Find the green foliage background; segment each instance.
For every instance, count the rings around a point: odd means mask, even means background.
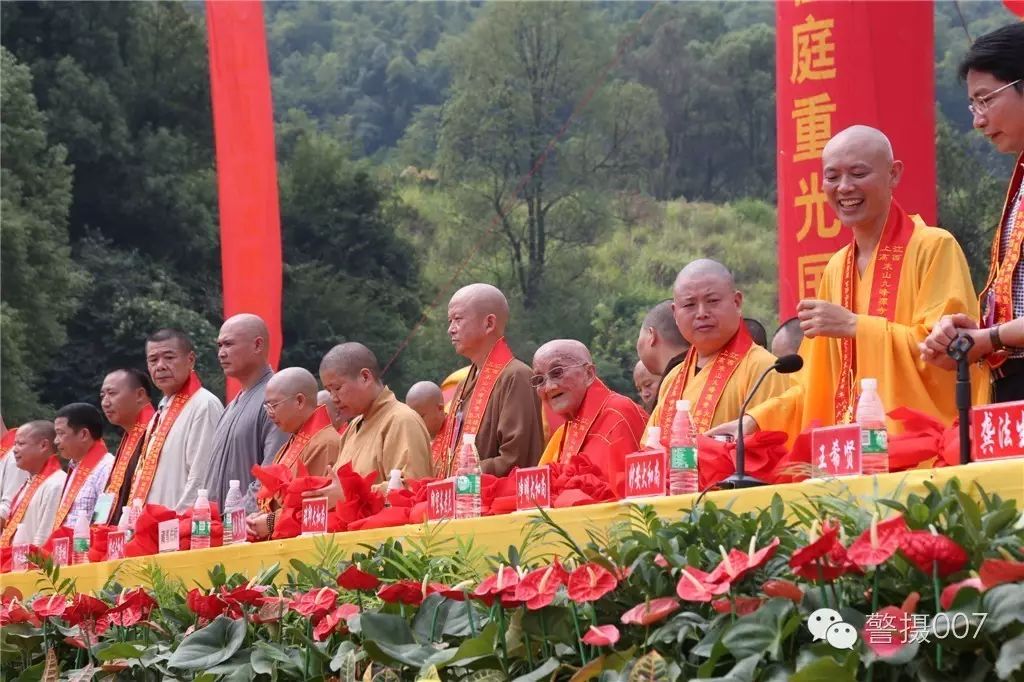
[[[284,364],[316,368],[321,354],[339,340],[364,340],[389,366],[387,380],[399,393],[419,378],[439,380],[462,364],[445,337],[445,301],[455,287],[478,279],[493,282],[510,294],[514,312],[509,340],[523,358],[549,338],[573,336],[591,345],[602,374],[614,387],[630,392],[636,328],[645,309],[665,297],[677,268],[698,254],[719,258],[733,268],[746,295],[745,313],[772,327],[777,323],[774,208],[774,18],[771,3],[617,3],[286,2],[265,4],[274,93],[285,261]],[[203,6],[180,3],[5,3],[0,26],[2,61],[0,408],[8,424],[46,415],[67,401],[96,399],[102,375],[112,367],[142,365],[143,338],[158,326],[181,326],[196,337],[202,379],[217,392],[224,387],[212,344],[222,318],[213,142]],[[1011,160],[996,156],[971,128],[955,65],[969,44],[952,3],[935,3],[940,223],[958,234],[979,281]],[[999,2],[962,4],[973,37],[1014,19]],[[592,96],[552,151],[546,146],[580,102]],[[546,154],[545,163],[522,188],[518,180]]]

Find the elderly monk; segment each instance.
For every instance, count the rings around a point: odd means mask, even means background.
[[[123,507],[130,506],[129,496],[131,484],[143,446],[146,429],[155,412],[150,401],[150,380],[144,372],[134,368],[122,368],[108,373],[104,379],[100,393],[100,406],[108,421],[124,431],[115,453],[115,461],[105,490],[98,505],[109,505],[110,509],[106,521],[98,518],[98,522],[118,523]]]
[[[17,428],[8,429],[0,418],[0,431],[4,432],[0,439],[0,518],[9,510],[11,501],[18,490],[28,477],[28,474],[17,466],[13,453],[13,446],[16,438]]]
[[[310,476],[327,476],[341,455],[341,438],[333,426],[327,407],[316,403],[317,383],[315,378],[309,371],[299,367],[284,368],[272,377],[266,386],[266,411],[277,427],[290,436],[267,464],[278,464],[288,467],[294,474],[300,461],[306,468]],[[270,537],[273,532],[277,502],[272,499],[260,502],[260,511],[248,516],[247,523],[249,532],[261,539]]]
[[[194,369],[195,355],[192,342],[184,332],[174,329],[162,329],[148,336],[145,347],[147,365],[153,384],[164,394],[148,426],[142,453],[133,476],[129,500],[141,499],[144,503],[157,504],[182,512],[192,506],[199,490],[205,486],[204,477],[207,472],[215,428],[224,409],[217,397],[203,387]]]
[[[317,405],[325,407],[331,419],[332,424],[339,435],[344,434],[350,420],[347,416],[343,415],[339,412],[332,399],[330,391],[324,390],[320,390],[317,394]]]
[[[264,408],[266,386],[274,372],[268,363],[269,343],[269,330],[261,317],[251,314],[239,314],[229,318],[223,323],[217,339],[218,359],[226,377],[239,381],[241,390],[234,399],[227,404],[216,426],[208,471],[203,479],[210,499],[222,506],[227,494],[230,480],[238,480],[243,493],[255,484],[251,469],[271,458],[288,437],[276,427]]]
[[[962,312],[977,315],[977,304],[966,260],[954,237],[947,231],[925,225],[920,217],[907,215],[893,196],[904,166],[893,158],[891,143],[879,130],[865,126],[854,126],[835,135],[823,148],[823,191],[844,226],[851,228],[854,240],[831,257],[822,274],[816,299],[804,299],[797,306],[805,338],[799,351],[805,362],[794,387],[781,396],[752,408],[745,424],[751,434],[758,428],[788,432],[792,438],[816,421],[825,426],[852,422],[862,378],[877,378],[880,397],[887,410],[909,406],[950,424],[956,413],[952,373],[920,362],[919,346],[942,315]],[[987,392],[987,379],[974,384]],[[735,430],[733,424],[722,431]]]
[[[692,345],[684,361],[664,377],[657,406],[648,422],[648,426],[661,426],[662,443],[668,447],[677,400],[690,400],[692,422],[697,433],[703,433],[714,427],[738,418],[742,404],[763,372],[777,361],[765,348],[753,343],[742,317],[742,293],[737,289],[731,272],[720,263],[709,259],[699,259],[688,264],[678,273],[673,290],[673,314],[680,333]],[[759,387],[752,401],[756,403],[782,393],[790,386],[790,378],[772,372]]]
[[[539,348],[534,355],[532,384],[541,398],[560,416],[567,420],[551,436],[539,464],[565,463],[578,454],[584,455],[607,474],[609,482],[615,485],[624,472],[624,456],[640,449],[641,440],[648,415],[630,399],[609,389],[599,378],[587,347],[578,340],[552,340]]]
[[[28,474],[28,478],[15,494],[9,510],[4,510],[0,520],[0,547],[7,547],[11,545],[19,524],[24,524],[28,533],[27,540],[29,544],[42,545],[51,533],[54,518],[56,514],[67,477],[54,451],[55,434],[53,424],[47,421],[33,421],[18,427],[13,452],[17,466]]]
[[[70,463],[68,477],[62,493],[60,504],[53,522],[53,531],[63,526],[74,529],[83,517],[91,523],[97,502],[104,491],[116,458],[108,452],[103,438],[103,418],[98,408],[86,403],[73,403],[59,409],[54,419],[55,445],[60,455]],[[104,509],[101,514],[104,521],[109,510]]]
[[[658,397],[664,377],[684,360],[691,345],[683,338],[675,321],[673,313],[673,303],[670,298],[652,307],[643,320],[636,347],[638,357],[651,374],[660,377],[652,408],[658,404]]]
[[[658,390],[662,379],[661,375],[654,375],[649,371],[642,361],[638,361],[634,367],[633,372],[633,380],[637,393],[641,399],[641,404],[646,412],[650,412],[654,407],[656,403]]]
[[[441,432],[441,445],[434,463],[436,476],[447,477],[453,473],[458,449],[464,434],[475,434],[483,472],[503,477],[514,467],[531,466],[537,462],[543,446],[543,436],[539,399],[530,384],[531,370],[527,365],[514,357],[504,338],[509,312],[508,302],[501,291],[489,284],[477,283],[459,289],[450,300],[448,308],[448,332],[456,352],[473,363],[468,376],[459,384]]]
[[[341,452],[338,465],[350,464],[353,470],[361,476],[376,472],[378,482],[385,483],[392,469],[402,470],[405,478],[424,478],[432,475],[428,435],[421,419],[411,408],[397,400],[393,392],[382,383],[379,365],[375,354],[363,344],[350,342],[335,346],[323,358],[320,367],[321,382],[330,392],[339,413],[355,415],[341,439]]]
[[[445,419],[445,405],[442,390],[437,384],[429,381],[420,381],[411,386],[406,395],[405,403],[420,415],[432,440],[435,440],[440,431]]]
[[[773,336],[770,349],[773,355],[780,357],[793,354],[797,354],[803,339],[803,333],[800,326],[801,322],[800,317],[792,317],[781,324]]]

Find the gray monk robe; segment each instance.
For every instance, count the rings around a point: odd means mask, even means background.
[[[241,392],[228,404],[216,426],[208,472],[205,479],[210,501],[215,501],[222,507],[228,491],[230,480],[239,480],[243,496],[249,487],[256,482],[250,471],[254,465],[262,465],[272,458],[288,438],[289,434],[283,432],[271,421],[264,408],[266,386],[274,372],[268,365],[265,372],[253,386]]]

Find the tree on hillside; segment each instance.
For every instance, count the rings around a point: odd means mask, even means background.
[[[527,309],[537,304],[551,250],[590,243],[605,221],[602,192],[618,189],[648,189],[647,169],[657,166],[663,149],[660,115],[652,91],[638,84],[616,81],[604,84],[602,70],[612,57],[612,40],[593,9],[579,4],[499,3],[488,5],[469,31],[453,46],[450,56],[454,78],[450,97],[443,109],[440,139],[441,180],[461,193],[466,211],[503,241],[518,292]],[[599,88],[585,110],[567,126],[563,137],[553,149],[549,145],[594,86]]]
[[[66,339],[65,321],[76,308],[78,294],[85,283],[84,273],[71,261],[68,234],[68,213],[71,202],[71,167],[67,164],[65,147],[49,142],[45,129],[45,119],[35,103],[29,69],[5,49],[0,48],[0,89],[4,112],[3,125],[0,129],[0,212],[3,216],[2,247],[0,251],[0,329],[2,413],[7,422],[16,424],[44,413],[36,395],[42,372],[51,365],[52,355]]]

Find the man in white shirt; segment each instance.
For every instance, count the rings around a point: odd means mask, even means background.
[[[10,547],[19,524],[23,524],[27,531],[28,544],[42,545],[51,533],[53,523],[67,476],[61,468],[53,446],[55,435],[53,424],[47,421],[33,421],[18,427],[13,452],[17,466],[27,472],[29,477],[13,497],[9,513],[0,518],[0,547]]]
[[[114,456],[108,452],[103,438],[103,418],[98,408],[86,403],[72,403],[60,409],[54,418],[55,444],[60,455],[70,463],[68,476],[53,525],[54,531],[62,525],[74,529],[83,517],[91,521],[98,499],[104,491],[114,463]],[[102,515],[105,522],[108,513]]]

